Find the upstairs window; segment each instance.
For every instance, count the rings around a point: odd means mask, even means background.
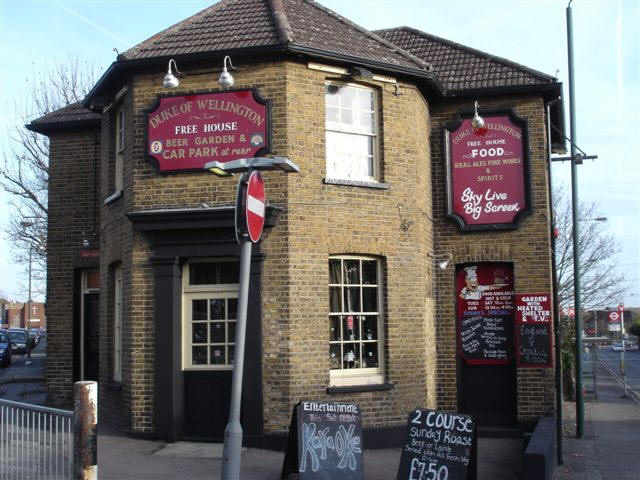
[[[115,141],[115,152],[114,175],[114,188],[115,192],[121,192],[123,188],[123,172],[124,150],[124,125],[125,121],[124,110],[124,106],[122,105],[116,110]]]
[[[326,129],[326,146],[327,178],[332,179],[371,182],[378,181],[378,140],[377,99],[375,90],[361,86],[332,83],[327,83],[325,87]]]

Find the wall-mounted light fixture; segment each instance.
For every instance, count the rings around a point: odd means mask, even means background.
[[[373,80],[374,75],[371,71],[365,68],[357,66],[352,66],[354,67],[349,68],[348,73],[350,77],[356,80]]]
[[[229,64],[231,68],[236,69],[233,65],[229,56],[225,56],[223,62],[223,70],[219,77],[219,84],[223,87],[227,88],[232,86],[236,82],[232,75],[228,72],[227,67],[227,60],[229,60]]]
[[[474,131],[478,135],[485,135],[487,132],[487,128],[484,119],[479,115],[478,110],[479,106],[477,101],[475,101],[474,106],[474,115],[471,121],[471,125]]]
[[[171,89],[178,87],[180,82],[178,78],[173,74],[171,66],[172,61],[177,74],[183,75],[178,69],[176,63],[174,59],[170,59],[168,65],[168,69],[167,73],[164,78],[163,84],[164,88]]]
[[[453,258],[451,253],[447,252],[448,253],[438,254],[427,253],[427,256],[434,259],[438,268],[442,269],[443,270],[447,268],[449,264],[449,263],[452,259]]]

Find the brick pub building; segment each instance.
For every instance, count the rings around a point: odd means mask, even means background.
[[[264,123],[252,154],[286,157],[300,167],[300,174],[266,173],[266,231],[252,258],[242,413],[245,443],[261,445],[287,431],[292,406],[300,400],[354,401],[361,406],[367,445],[397,442],[409,411],[417,406],[472,413],[483,427],[514,429],[529,427],[538,417],[555,412],[554,362],[520,367],[514,337],[513,294],[552,292],[548,155],[551,148],[562,148],[561,86],[556,79],[526,67],[407,27],[370,32],[310,0],[224,0],[119,55],[84,101],[35,120],[27,127],[50,137],[47,382],[51,400],[62,405],[71,401],[73,380],[98,379],[101,419],[134,435],[221,440],[226,422],[234,351],[239,249],[234,232],[234,206],[237,178],[219,178],[202,169],[202,164],[226,153],[225,146],[243,136],[210,130],[235,128],[231,114]],[[217,81],[225,55],[231,56],[236,84],[228,91]],[[177,89],[165,90],[162,81],[172,57],[182,75]],[[209,118],[209,133],[177,123],[187,110],[195,123]],[[470,127],[476,100],[486,126]],[[464,182],[482,182],[482,196],[469,186],[457,194]],[[159,124],[172,126],[159,141],[154,139]],[[501,183],[510,182],[509,193],[498,192]],[[209,104],[209,113],[190,111]]]

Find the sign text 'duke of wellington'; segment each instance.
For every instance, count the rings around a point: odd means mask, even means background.
[[[531,212],[530,192],[528,127],[526,121],[518,117],[510,110],[483,113],[486,128],[474,130],[471,124],[472,113],[457,114],[453,121],[444,128],[444,138],[447,168],[447,192],[448,216],[457,223],[461,231],[473,231],[517,228],[521,219]]]
[[[270,121],[269,102],[261,98],[255,90],[239,90],[235,91],[176,96],[160,96],[153,107],[146,112],[147,124],[147,155],[156,160],[161,172],[167,172],[191,170],[202,170],[205,164],[212,161],[226,162],[242,158],[249,158],[261,155],[270,151]]]

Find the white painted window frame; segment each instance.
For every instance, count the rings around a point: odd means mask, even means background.
[[[205,365],[192,365],[192,334],[191,330],[192,306],[192,300],[207,300],[207,312],[210,307],[209,299],[238,299],[239,291],[239,284],[189,285],[189,273],[190,263],[186,262],[183,267],[182,284],[183,282],[182,311],[182,371],[228,371],[233,369],[233,364],[229,363],[222,365],[209,364]],[[224,262],[235,263],[238,259],[215,258],[217,259],[193,259],[192,263],[204,263],[208,262],[215,263]],[[209,349],[212,343],[208,337],[206,345],[208,346],[207,362],[210,362]],[[227,336],[229,319],[224,319],[225,327],[225,336]],[[225,338],[225,350],[230,345],[235,345],[235,342],[230,342]],[[205,321],[210,324],[215,322],[209,318]],[[225,316],[228,316],[228,311]]]
[[[379,385],[385,382],[384,372],[385,368],[385,338],[383,305],[384,291],[384,283],[382,259],[374,256],[356,255],[331,255],[328,260],[363,260],[376,262],[377,294],[377,312],[366,312],[367,316],[377,314],[378,350],[378,367],[370,368],[336,369],[330,369],[330,387],[370,385]],[[357,316],[363,313],[346,312],[343,304],[340,312],[330,312],[328,317],[351,315]],[[362,287],[362,277],[359,284],[344,284],[344,278],[341,278],[341,283],[335,284],[329,283],[329,287]],[[332,342],[330,337],[329,343],[350,343],[343,340]],[[362,332],[360,330],[360,340],[353,343],[363,343]],[[344,298],[341,294],[341,304]],[[367,285],[368,289],[374,285]],[[328,277],[330,280],[330,271]]]
[[[326,167],[326,177],[330,180],[338,180],[372,182],[380,182],[379,123],[380,114],[379,107],[380,103],[377,89],[354,83],[345,82],[327,81],[325,84],[325,100],[327,86],[334,86],[359,89],[367,91],[371,93],[373,97],[373,131],[369,133],[351,129],[341,123],[339,127],[330,127],[326,118],[327,106],[325,102],[325,145]],[[350,176],[344,177],[334,170],[329,160],[329,147],[328,132],[332,132],[360,137],[367,137],[372,138],[372,176]],[[341,109],[339,106],[338,111],[340,116]]]

